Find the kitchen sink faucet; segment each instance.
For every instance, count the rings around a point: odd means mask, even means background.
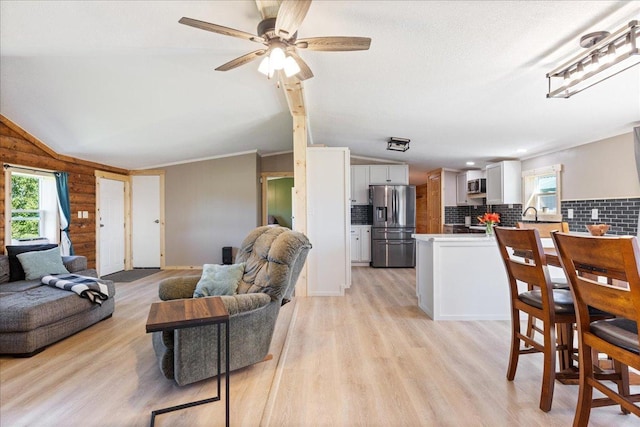
[[[538,222],[537,210],[535,207],[531,206],[530,206],[526,208],[522,214],[523,219],[524,218],[527,212],[531,209],[535,210],[534,211],[535,217],[535,222]]]

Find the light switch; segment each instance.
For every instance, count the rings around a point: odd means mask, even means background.
[[[591,218],[592,219],[598,219],[598,209],[592,209]]]
[[[83,211],[82,213],[82,217],[85,219],[89,218],[89,214],[88,211]]]
[[[78,218],[82,218],[82,211],[78,211],[77,214]]]
[[[568,215],[567,213],[568,219],[573,219],[574,217],[574,210],[572,209],[568,209]]]

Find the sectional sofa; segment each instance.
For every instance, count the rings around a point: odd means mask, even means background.
[[[99,305],[77,295],[76,293],[41,284],[39,280],[11,280],[9,256],[0,254],[0,354],[28,357],[41,351],[47,346],[71,335],[111,316],[115,307],[115,288],[113,282],[101,280],[108,288],[109,298]],[[96,270],[87,269],[87,259],[83,256],[63,256],[62,261],[69,272],[85,276],[97,277]]]

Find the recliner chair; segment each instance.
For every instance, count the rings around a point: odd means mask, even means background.
[[[245,262],[245,272],[235,295],[221,297],[230,314],[230,371],[236,370],[264,360],[268,353],[276,321],[281,305],[290,299],[299,275],[311,246],[306,236],[283,227],[262,226],[255,229],[242,241],[235,263]],[[181,386],[217,376],[217,325],[210,325],[163,332],[154,332],[153,345],[161,370],[165,376]],[[163,280],[159,286],[159,295],[162,300],[191,298],[200,276],[183,276]],[[225,366],[224,340],[222,346],[222,366]]]

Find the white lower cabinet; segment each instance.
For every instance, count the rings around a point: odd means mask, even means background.
[[[351,225],[351,258],[352,264],[361,264],[359,263],[368,264],[371,260],[371,225]]]

